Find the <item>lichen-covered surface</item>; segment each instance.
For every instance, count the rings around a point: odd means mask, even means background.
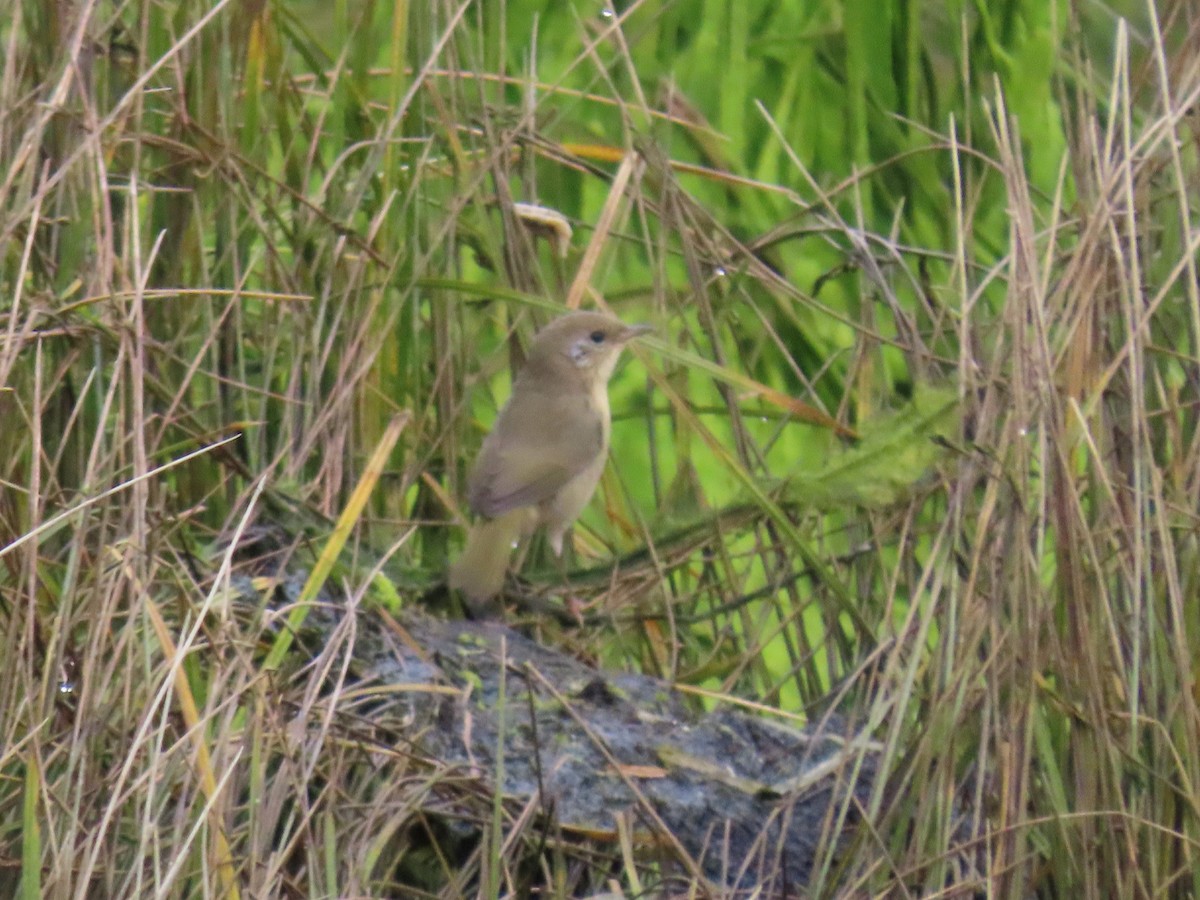
[[[824,852],[836,859],[837,835],[845,833],[871,788],[874,751],[835,717],[800,730],[734,707],[702,714],[668,683],[643,675],[603,672],[534,642],[496,622],[443,621],[414,608],[394,617],[360,609],[355,613],[352,670],[360,685],[399,688],[380,692],[388,704],[400,703],[414,749],[448,775],[473,779],[489,788],[501,785],[505,801],[517,809],[530,807],[562,834],[617,844],[619,821],[627,827],[639,852],[651,854],[683,876],[735,888],[765,888],[768,896],[802,887]],[[336,604],[322,603],[309,616],[304,629],[314,637],[346,625]],[[453,795],[433,790],[428,811],[453,820],[459,807]]]

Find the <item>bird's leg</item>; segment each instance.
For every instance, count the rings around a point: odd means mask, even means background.
[[[568,563],[574,561],[573,528],[568,526],[563,533],[551,536],[551,546],[554,551],[555,563],[564,587],[569,587],[568,573],[569,569]]]
[[[513,547],[513,555],[510,570],[515,573],[519,573],[522,569],[527,559],[530,555],[536,539],[531,539],[530,535],[523,535]]]
[[[580,602],[571,591],[570,582],[568,575],[570,565],[574,565],[575,557],[572,526],[568,525],[559,530],[549,534],[549,542],[554,552],[555,562],[563,587],[564,598],[563,602],[566,609],[579,625],[583,624]]]

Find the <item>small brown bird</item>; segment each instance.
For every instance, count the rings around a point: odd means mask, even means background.
[[[627,326],[611,316],[590,312],[574,312],[556,319],[533,338],[526,363],[515,380],[511,396],[485,440],[469,480],[468,504],[481,519],[469,532],[466,548],[450,569],[449,586],[462,591],[469,605],[478,606],[496,595],[502,587],[513,546],[540,526],[545,526],[555,555],[562,556],[564,534],[590,500],[605,466],[611,428],[607,386],[623,346],[651,328],[643,325]]]

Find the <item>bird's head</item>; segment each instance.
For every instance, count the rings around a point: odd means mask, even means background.
[[[530,361],[538,359],[547,363],[561,365],[563,360],[587,378],[606,382],[612,374],[621,351],[630,341],[652,330],[647,325],[628,325],[608,315],[592,312],[574,312],[560,317],[540,331],[535,337],[530,350]]]

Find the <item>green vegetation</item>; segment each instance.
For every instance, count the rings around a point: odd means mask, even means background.
[[[286,549],[293,565],[351,595],[411,604],[428,597],[463,538],[465,469],[506,393],[522,340],[567,302],[654,324],[658,334],[627,355],[613,383],[614,460],[576,531],[570,598],[587,627],[525,621],[540,639],[602,661],[801,714],[837,703],[882,749],[875,793],[843,856],[813,874],[813,896],[934,896],[964,843],[981,852],[991,897],[1188,897],[1200,890],[1200,696],[1192,670],[1200,648],[1200,368],[1196,14],[1186,0],[1101,5],[1053,0],[752,0],[598,3],[225,0],[10,0],[0,19],[0,896],[394,896],[419,882],[434,896],[506,895],[517,862],[536,867],[551,897],[591,884],[532,837],[509,841],[503,804],[485,826],[486,858],[451,860],[418,813],[431,772],[399,781],[364,747],[344,739],[320,696],[327,671],[227,599],[233,535]],[[565,257],[512,211],[514,200],[562,212],[575,228]],[[535,550],[523,572],[525,590],[564,600],[560,570]],[[630,894],[647,881],[626,858],[610,875]]]

